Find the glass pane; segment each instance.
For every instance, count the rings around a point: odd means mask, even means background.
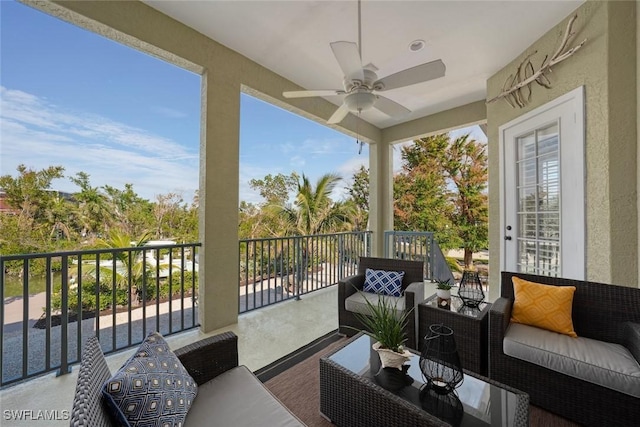
[[[535,157],[536,153],[535,140],[535,135],[532,131],[530,134],[517,138],[518,150],[518,155],[517,160],[523,160],[521,159],[531,158]]]
[[[519,189],[519,212],[536,212],[536,187],[526,187]]]
[[[526,240],[518,240],[519,253],[518,262],[521,266],[535,266],[536,245],[535,242],[530,241]]]
[[[537,184],[536,169],[536,158],[525,160],[518,162],[517,166],[518,170],[518,181],[517,185],[520,187],[533,185]]]
[[[559,271],[560,259],[560,247],[558,242],[538,242],[538,265],[540,272],[539,274],[548,275],[557,275]]]
[[[538,144],[537,149],[538,155],[542,155],[551,152],[558,152],[558,123],[553,123],[553,124],[545,128],[537,130]]]
[[[527,238],[534,239],[536,236],[536,214],[518,214],[518,220],[519,230],[518,237],[523,238]]]
[[[538,238],[541,239],[548,240],[559,241],[560,231],[560,226],[559,222],[560,220],[559,213],[555,212],[556,213],[549,213],[539,214],[538,219]]]

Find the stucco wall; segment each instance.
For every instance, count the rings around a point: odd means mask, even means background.
[[[572,46],[587,38],[587,43],[575,55],[553,68],[553,73],[548,75],[553,88],[547,89],[534,84],[531,102],[526,107],[514,109],[501,100],[487,106],[489,149],[489,189],[498,189],[501,177],[499,166],[499,142],[498,127],[580,86],[585,85],[586,219],[586,276],[588,280],[637,286],[638,272],[636,178],[636,96],[628,96],[635,93],[635,59],[629,48],[635,44],[635,31],[629,31],[635,24],[635,4],[631,2],[587,2],[576,10],[578,17],[574,25],[575,37]],[[511,62],[487,81],[487,97],[491,98],[500,92],[505,81],[528,54],[537,51],[531,60],[537,69],[546,54],[553,54],[564,33],[569,17],[567,17]],[[499,283],[500,261],[500,196],[498,191],[489,191],[491,283]],[[498,286],[491,286],[491,299],[498,297]]]

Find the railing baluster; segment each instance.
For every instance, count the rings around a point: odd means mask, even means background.
[[[112,258],[112,285],[111,289],[112,295],[111,307],[112,313],[112,349],[115,350],[117,349],[117,330],[116,307],[116,298],[118,290],[117,275],[117,259],[119,258],[114,255]]]
[[[29,308],[29,295],[28,291],[29,269],[29,260],[25,259],[23,265],[23,310],[22,325],[23,329],[22,348],[22,373],[23,377],[26,377],[28,373],[28,330]]]
[[[82,300],[83,296],[82,281],[82,254],[78,254],[77,266],[76,283],[77,288],[78,292],[78,306],[79,318],[82,319],[83,317],[83,313]],[[76,358],[77,361],[81,360],[82,342],[82,328],[78,327],[77,339]]]
[[[5,272],[6,270],[4,261],[1,255],[0,257],[0,300],[3,302],[0,305],[0,327],[4,330],[5,321],[4,317],[5,315],[4,302],[5,298],[4,294],[5,284]],[[3,333],[0,337],[0,385],[4,384],[4,344],[5,334]]]
[[[168,329],[170,334],[173,330],[172,325],[173,312],[172,307],[173,293],[172,289],[173,259],[173,250],[169,250],[169,256],[168,287],[168,291],[169,295],[168,302]],[[181,260],[181,268],[183,268],[185,264],[184,261],[184,257]]]
[[[68,258],[64,255],[62,258],[61,284],[62,296],[61,343],[61,361],[58,376],[66,374],[70,372],[70,369],[68,365],[68,325],[69,321],[68,316],[68,292],[69,288],[68,271]]]
[[[96,336],[99,341],[100,337],[100,318],[99,314],[100,300],[100,280],[101,272],[100,257],[100,253],[97,252],[95,262],[95,297],[96,303],[95,314],[96,324],[95,328]]]
[[[156,308],[156,330],[159,334],[160,330],[160,262],[161,256],[160,249],[156,249],[156,253],[155,280],[155,284],[156,288],[155,292]]]
[[[45,370],[48,371],[51,369],[51,362],[50,358],[51,346],[51,299],[52,277],[53,271],[52,273],[51,257],[46,257],[45,266],[46,277],[45,282],[46,301],[45,306]]]

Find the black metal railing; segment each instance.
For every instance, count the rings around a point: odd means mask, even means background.
[[[98,335],[104,352],[109,353],[141,343],[148,331],[155,330],[167,335],[197,327],[197,298],[198,292],[197,253],[200,243],[151,245],[138,247],[60,252],[52,253],[0,256],[0,298],[4,303],[0,305],[0,322],[2,329],[0,340],[0,387],[47,372],[57,370],[59,375],[69,373],[69,364],[78,362],[84,341],[91,335]]]
[[[246,239],[239,242],[240,263],[239,270],[239,314],[292,298],[298,299],[305,294],[337,284],[339,279],[356,273],[359,257],[371,255],[371,231],[363,231],[316,235],[274,238]]]
[[[434,237],[434,232],[401,231],[385,231],[384,236],[384,255],[388,258],[424,261],[424,275],[425,280],[450,280],[450,283],[455,283],[453,275],[440,247]]]

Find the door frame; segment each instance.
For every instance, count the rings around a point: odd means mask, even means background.
[[[580,160],[579,168],[582,172],[583,187],[582,192],[573,194],[575,200],[580,200],[578,208],[581,212],[581,225],[577,221],[571,226],[575,229],[582,227],[582,242],[572,249],[578,251],[576,255],[584,260],[583,267],[570,274],[569,278],[583,280],[586,276],[586,169],[585,146],[585,120],[584,85],[575,89],[504,124],[499,127],[499,170],[500,176],[499,183],[500,237],[500,270],[505,272],[506,266],[505,228],[506,224],[506,186],[505,182],[506,172],[505,145],[507,131],[516,126],[521,125],[550,110],[566,103],[572,103],[575,127],[575,140],[579,143],[571,148]],[[563,152],[562,139],[560,139],[560,163],[563,163]],[[561,179],[564,180],[563,171],[561,165]],[[561,189],[561,205],[564,197]],[[563,217],[561,212],[560,220],[563,225]],[[523,133],[536,129],[533,127]],[[561,276],[565,277],[564,268]],[[561,132],[562,122],[558,131]],[[563,243],[561,237],[561,252]],[[517,225],[513,227],[517,229]]]

